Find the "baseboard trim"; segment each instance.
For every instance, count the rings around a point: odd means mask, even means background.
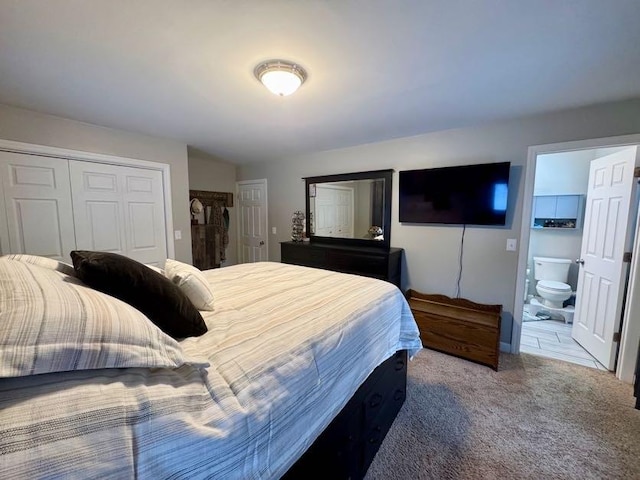
[[[504,342],[500,342],[500,351],[502,352],[511,353],[511,344],[509,343]]]

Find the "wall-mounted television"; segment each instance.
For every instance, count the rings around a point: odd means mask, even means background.
[[[481,164],[440,168],[399,171],[399,222],[412,223],[484,225],[505,225],[506,219],[510,162]]]

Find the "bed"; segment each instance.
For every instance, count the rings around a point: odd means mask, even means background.
[[[349,442],[348,423],[361,420],[370,427],[369,412],[360,411],[362,403],[381,404],[386,397],[402,402],[401,388],[387,394],[385,384],[401,385],[387,372],[400,371],[405,355],[412,356],[421,348],[417,327],[402,293],[390,283],[363,277],[271,262],[245,264],[207,271],[170,277],[192,300],[206,326],[206,333],[182,339],[174,339],[138,309],[80,281],[77,269],[54,261],[15,256],[0,261],[0,478],[233,478],[244,479],[299,478],[328,453],[333,443]],[[179,282],[193,275],[208,284],[210,296],[198,297],[191,286]],[[166,316],[173,307],[158,300],[151,306]],[[382,438],[393,419],[387,415],[377,428]],[[359,460],[362,469],[354,476],[362,476],[371,459]],[[160,278],[168,272],[151,272]],[[348,448],[336,455],[350,455]]]

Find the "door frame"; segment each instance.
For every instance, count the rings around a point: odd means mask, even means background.
[[[238,206],[236,214],[236,230],[238,264],[241,255],[242,241],[240,227],[241,229],[241,213],[239,193],[239,185],[256,184],[260,183],[264,185],[265,199],[265,243],[267,258],[268,262],[270,258],[269,245],[269,224],[267,179],[263,178],[261,179],[236,181],[236,197]]]
[[[152,170],[162,171],[163,193],[164,201],[165,233],[168,258],[175,258],[175,249],[173,228],[172,198],[170,165],[162,163],[154,162],[132,158],[56,147],[38,144],[33,144],[0,139],[0,150],[9,152],[56,158],[67,160],[75,160],[113,165],[142,168]],[[6,227],[6,225],[0,225],[0,231]]]
[[[524,175],[524,190],[521,213],[520,249],[518,253],[518,260],[511,343],[511,353],[519,355],[524,301],[523,294],[524,290],[530,237],[530,220],[532,212],[533,196],[537,156],[542,154],[557,153],[579,150],[640,145],[640,134],[629,135],[529,146]],[[621,332],[620,351],[616,373],[617,378],[628,383],[633,383],[633,374],[638,353],[638,338],[640,338],[640,322],[633,323],[625,321]],[[640,297],[640,278],[630,278],[625,315],[625,319],[632,318],[640,318]],[[633,258],[637,258],[640,254],[640,238],[636,236],[633,249]],[[635,269],[635,273],[640,273],[640,269]],[[634,346],[633,338],[637,339]]]

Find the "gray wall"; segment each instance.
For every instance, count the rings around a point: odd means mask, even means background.
[[[103,127],[4,105],[0,105],[0,139],[50,146],[69,149],[131,158],[169,164],[171,173],[173,221],[174,230],[182,230],[182,240],[175,240],[175,255],[177,260],[190,263],[192,259],[191,250],[190,219],[188,212],[188,188],[187,153],[186,144],[170,140]]]
[[[234,192],[234,205],[238,202],[235,194],[236,170],[236,165],[225,162],[215,157],[209,155],[196,149],[188,147],[188,161],[189,189],[228,192]],[[232,265],[237,263],[237,213],[235,207],[230,207],[229,212],[230,216],[229,245],[227,249],[226,261],[222,264],[224,266]]]
[[[461,227],[405,225],[398,223],[397,204],[398,200],[397,171],[402,170],[478,163],[512,161],[507,227],[469,227],[466,231],[461,296],[477,302],[502,304],[504,309],[501,337],[502,342],[510,343],[517,265],[517,252],[506,252],[505,247],[507,238],[520,238],[524,170],[528,146],[635,133],[640,132],[640,99],[635,99],[496,123],[489,125],[444,131],[285,159],[276,162],[241,165],[238,170],[238,180],[266,178],[268,182],[269,202],[269,225],[277,227],[278,235],[272,235],[269,244],[269,259],[275,262],[280,260],[279,242],[288,240],[292,211],[304,208],[304,183],[301,177],[391,168],[396,170],[394,176],[391,245],[405,249],[405,275],[403,286],[427,293],[439,293],[451,296],[455,294],[461,233]]]

